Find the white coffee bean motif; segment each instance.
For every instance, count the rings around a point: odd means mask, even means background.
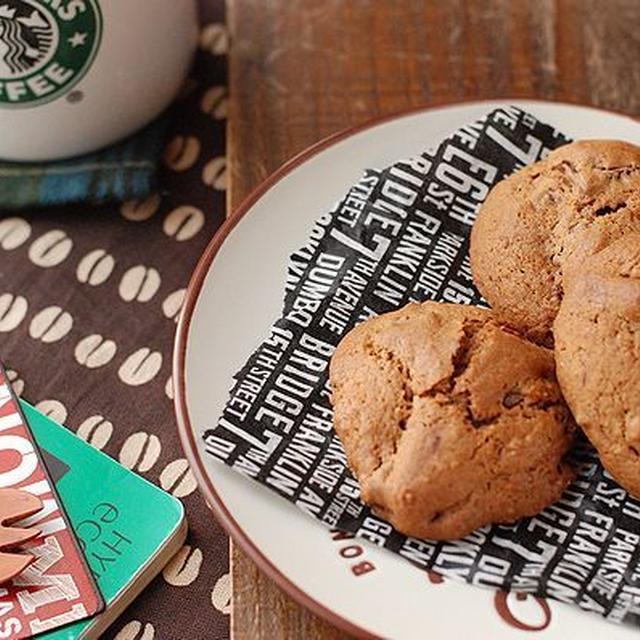
[[[7,369],[6,373],[9,380],[13,389],[17,396],[21,396],[24,391],[25,383],[20,377],[19,373],[12,369]]]
[[[166,582],[172,586],[181,587],[187,586],[194,582],[198,577],[203,558],[201,550],[197,548],[193,549],[188,545],[184,545],[176,554],[167,565],[163,571],[163,576]]]
[[[34,264],[43,268],[48,268],[56,266],[63,262],[68,256],[72,249],[73,245],[72,241],[63,230],[56,230],[58,229],[47,232],[41,236],[31,244],[28,254],[29,258]]]
[[[119,456],[119,460],[122,465],[128,469],[144,473],[150,470],[156,463],[161,453],[161,443],[157,436],[141,431],[130,435],[122,446]]]
[[[186,171],[195,165],[199,157],[201,148],[201,144],[199,139],[193,136],[184,136],[178,135],[173,138],[166,147],[164,158],[166,166],[176,172],[182,172]]]
[[[205,220],[205,216],[201,210],[193,206],[185,205],[177,208],[170,212],[166,217],[163,224],[163,229],[165,234],[180,242],[188,240],[192,238],[200,231],[204,224]]]
[[[141,622],[134,620],[125,625],[118,633],[115,637],[115,640],[154,640],[155,634],[155,628],[149,623],[145,623],[143,627]]]
[[[141,200],[130,200],[123,203],[120,210],[121,215],[126,219],[133,222],[140,222],[145,221],[152,217],[157,211],[161,202],[161,196],[157,193]]]
[[[231,593],[231,578],[229,572],[220,577],[217,581],[211,593],[211,603],[216,609],[226,615],[230,614],[231,606],[230,607]]]
[[[10,251],[15,249],[22,245],[31,236],[31,225],[25,220],[18,217],[11,217],[0,220],[0,247],[5,250]]]
[[[58,306],[51,306],[44,309],[34,316],[29,327],[29,335],[33,338],[41,341],[45,343],[51,343],[59,341],[67,335],[71,330],[73,326],[73,319],[71,315]]]
[[[190,468],[186,459],[181,458],[169,463],[165,468],[160,475],[160,483],[162,488],[166,491],[170,492],[174,497],[179,498],[185,497],[193,492],[197,486],[196,480]]]
[[[145,347],[139,349],[130,355],[121,366],[118,373],[120,379],[126,384],[133,386],[139,386],[150,382],[158,373],[162,365],[162,353],[155,351],[151,351],[149,348]]]
[[[68,413],[66,408],[60,401],[53,399],[46,399],[36,403],[35,408],[41,413],[42,413],[58,423],[62,424],[66,421]]]
[[[213,117],[214,119],[219,120],[225,119],[227,115],[228,95],[226,86],[213,86],[208,89],[203,96],[201,102],[201,109],[204,113]]]
[[[229,93],[218,73],[201,73],[199,62],[192,78],[187,78],[180,95],[190,113],[167,138],[165,177],[201,181],[192,194],[177,200],[173,184],[162,184],[162,192],[113,206],[113,224],[93,219],[78,227],[62,215],[42,216],[30,211],[11,213],[12,218],[0,218],[0,267],[11,282],[9,259],[22,260],[33,270],[33,278],[0,286],[0,338],[22,344],[23,348],[49,356],[50,373],[66,368],[75,379],[80,405],[58,384],[39,390],[33,380],[26,386],[21,374],[29,375],[28,367],[9,348],[5,356],[17,370],[7,369],[7,376],[17,394],[26,393],[42,412],[58,422],[69,423],[78,437],[97,450],[106,452],[128,468],[163,487],[188,504],[196,498],[196,480],[183,455],[150,420],[137,420],[134,405],[125,424],[104,402],[83,402],[102,384],[116,386],[112,405],[138,403],[146,414],[149,402],[164,404],[163,410],[170,412],[175,393],[166,341],[178,322],[186,298],[184,265],[188,265],[188,252],[213,230],[206,197],[223,194],[232,175],[225,162],[221,133],[230,108]],[[195,602],[214,626],[223,627],[231,608],[231,581],[218,562],[227,550],[202,543],[194,520],[195,535],[190,544],[184,544],[164,568],[156,605],[176,612],[173,622],[154,611],[139,610],[114,625],[106,635],[120,640],[149,640],[216,636],[212,628],[191,622],[185,604]],[[219,56],[227,52],[230,39],[225,24],[210,24],[201,30],[199,57],[206,63],[222,69]],[[111,322],[127,325],[127,318],[134,318],[126,340],[109,327]],[[138,234],[142,243],[140,253],[128,246]],[[155,262],[154,242],[168,254]],[[35,300],[31,287],[48,294]],[[80,295],[69,298],[72,289]]]
[[[173,319],[177,324],[186,293],[186,289],[182,288],[171,293],[163,302],[162,307],[165,318]]]
[[[220,23],[212,23],[203,27],[201,31],[199,44],[202,49],[214,55],[223,55],[227,53],[229,40],[227,30],[225,25]]]
[[[76,432],[78,436],[98,450],[102,450],[108,443],[113,433],[113,424],[101,415],[93,415],[83,421]]]
[[[170,376],[165,385],[165,394],[170,400],[174,400],[174,395],[173,378],[171,377]]]
[[[6,333],[11,331],[18,327],[26,315],[28,308],[27,300],[22,296],[9,293],[0,294],[0,332]]]
[[[113,358],[117,351],[117,345],[113,340],[107,339],[99,334],[93,334],[84,338],[78,342],[74,351],[75,358],[78,363],[90,369],[96,369],[109,363]]]
[[[112,255],[108,254],[104,249],[95,249],[87,254],[78,265],[76,273],[78,281],[93,286],[97,286],[104,283],[110,277],[115,265],[115,261]]]
[[[203,182],[208,186],[221,191],[226,190],[227,186],[227,181],[226,158],[222,157],[217,157],[208,162],[203,169],[202,176]]]
[[[158,290],[161,284],[161,279],[157,270],[153,268],[149,268],[142,265],[138,265],[129,269],[122,277],[119,287],[119,293],[121,298],[127,302],[137,301],[140,302],[147,302],[152,299]]]

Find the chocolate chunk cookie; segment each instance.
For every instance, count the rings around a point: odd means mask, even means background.
[[[576,420],[598,451],[602,464],[619,483],[636,497],[640,498],[640,233],[634,233],[620,239],[590,259],[585,267],[569,270],[565,275],[565,295],[554,324],[558,378]]]
[[[507,522],[535,513],[559,498],[573,474],[563,460],[572,440],[574,424],[556,382],[553,352],[524,340],[501,326],[490,311],[474,307],[428,302],[409,306],[362,323],[345,336],[334,353],[330,367],[335,430],[342,440],[351,469],[360,482],[362,500],[404,534],[425,538],[442,539],[462,537],[477,527],[490,522]]]
[[[470,257],[475,283],[499,317],[527,336],[548,346],[552,344],[551,327],[563,296],[563,270],[572,264],[578,263],[628,232],[640,230],[640,147],[624,142],[607,140],[587,140],[572,143],[551,152],[546,159],[524,168],[494,186],[480,210],[471,233]]]

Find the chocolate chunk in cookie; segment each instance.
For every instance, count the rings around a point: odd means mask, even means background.
[[[342,340],[331,361],[330,372],[335,429],[343,443],[350,467],[360,482],[362,500],[403,534],[436,539],[462,537],[477,527],[490,522],[509,522],[535,513],[559,498],[573,474],[563,460],[573,438],[574,424],[556,382],[553,352],[524,340],[500,325],[490,311],[473,307],[429,302],[410,306],[367,321],[356,327]]]

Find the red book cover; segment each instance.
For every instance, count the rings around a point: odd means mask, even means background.
[[[41,531],[39,536],[22,545],[22,549],[36,558],[21,574],[0,587],[0,638],[20,639],[32,636],[96,614],[103,609],[103,600],[92,577],[38,450],[4,372],[0,365],[0,488],[14,488],[27,491],[39,497],[45,507],[39,512],[15,525],[23,527],[33,527]]]

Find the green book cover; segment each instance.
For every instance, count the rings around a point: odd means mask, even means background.
[[[97,637],[162,568],[180,547],[186,534],[183,505],[176,499],[89,445],[69,431],[38,412],[21,399],[21,407],[46,464],[92,572],[106,603],[106,611],[94,617],[37,636],[47,640],[71,640]]]

